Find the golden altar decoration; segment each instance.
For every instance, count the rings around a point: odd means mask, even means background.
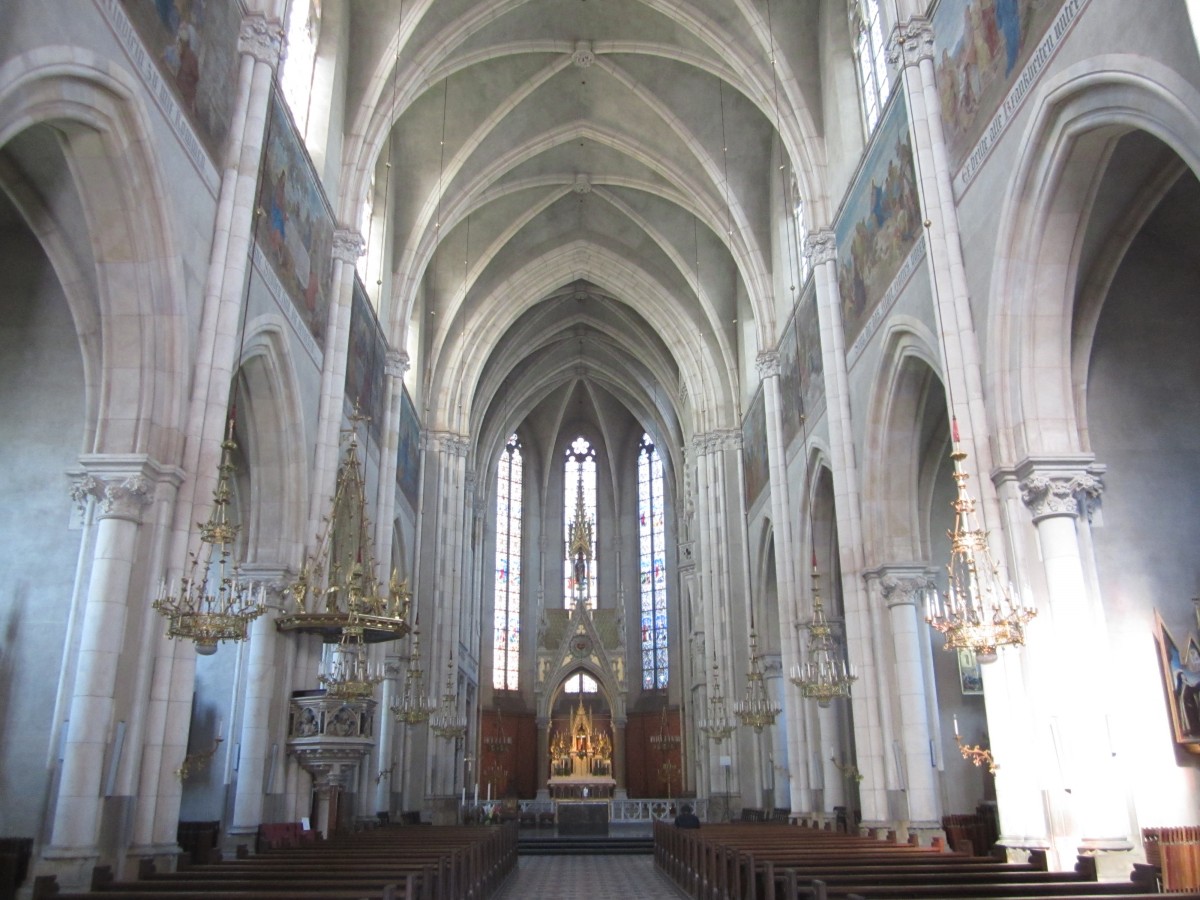
[[[551,775],[549,785],[551,796],[556,799],[610,798],[615,784],[613,776],[613,741],[608,729],[603,725],[597,726],[590,711],[585,706],[581,695],[578,707],[573,711],[568,727],[554,730],[550,738]]]

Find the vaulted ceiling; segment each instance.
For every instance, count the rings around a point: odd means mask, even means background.
[[[380,271],[377,303],[393,343],[409,350],[428,427],[468,433],[494,448],[520,418],[539,405],[563,403],[585,383],[591,397],[606,396],[652,427],[681,440],[696,431],[737,426],[743,400],[739,380],[760,348],[773,347],[792,300],[787,289],[797,281],[794,242],[781,213],[793,167],[805,197],[822,197],[815,0],[353,0],[344,38],[349,58],[342,188],[344,221],[369,197],[376,217],[368,236]]]

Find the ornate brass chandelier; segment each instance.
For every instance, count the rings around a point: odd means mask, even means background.
[[[412,630],[412,648],[406,670],[403,691],[399,702],[390,707],[396,721],[412,725],[427,721],[434,710],[434,704],[431,698],[425,693],[424,674],[420,658],[420,636],[418,628]]]
[[[756,632],[752,630],[750,634],[750,664],[744,697],[735,703],[734,708],[735,715],[744,726],[752,727],[756,733],[761,733],[764,727],[772,726],[781,710],[781,706],[768,696],[763,678],[757,646]]]
[[[445,691],[442,696],[440,705],[436,712],[430,716],[430,727],[437,736],[447,740],[456,740],[466,735],[467,725],[465,715],[459,712],[458,705],[458,699],[454,683],[454,664],[452,659],[448,666],[448,672]]]
[[[713,674],[713,684],[705,717],[698,722],[698,727],[713,742],[719,744],[735,730],[735,725],[729,716],[725,700],[720,687],[719,670],[714,657]]]
[[[961,467],[967,453],[958,448],[958,429],[956,420],[952,420],[953,460],[957,495],[951,506],[955,509],[954,526],[948,533],[951,540],[951,552],[948,567],[948,591],[944,596],[935,590],[930,592],[926,620],[935,629],[945,635],[945,650],[972,649],[981,664],[993,662],[1001,645],[1024,645],[1024,625],[1036,615],[1036,609],[1024,605],[1011,585],[1002,580],[998,566],[992,558],[986,531],[977,527],[974,520],[975,502],[965,487],[969,476]]]
[[[294,604],[277,619],[278,630],[320,634],[326,643],[340,642],[346,631],[354,632],[364,644],[397,639],[409,633],[408,617],[412,594],[394,570],[385,586],[374,576],[375,562],[372,546],[370,522],[366,514],[366,492],[355,429],[348,431],[348,447],[338,471],[331,513],[319,538],[317,548],[286,592]]]
[[[814,558],[812,574],[813,590],[813,618],[807,626],[809,633],[808,658],[804,663],[793,665],[790,680],[800,688],[803,697],[817,700],[819,707],[828,708],[834,699],[848,698],[851,693],[851,684],[857,677],[845,659],[841,657],[831,626],[825,616],[819,589],[819,576]]]
[[[362,638],[362,630],[351,627],[344,631],[326,671],[318,677],[328,697],[349,702],[367,700],[373,696],[374,687],[384,679],[383,673],[371,669],[368,660],[367,647]]]
[[[233,420],[231,416],[218,467],[218,480],[213,495],[213,506],[207,521],[199,525],[201,547],[190,555],[190,566],[181,578],[178,594],[169,594],[164,580],[152,607],[168,619],[167,636],[194,640],[196,652],[201,655],[214,654],[220,641],[241,641],[246,639],[249,624],[265,611],[265,588],[244,580],[232,554],[241,526],[230,519],[231,483],[234,468],[232,457],[236,444],[233,439]]]

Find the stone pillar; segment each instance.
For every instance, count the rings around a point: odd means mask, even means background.
[[[54,809],[51,840],[43,855],[55,863],[65,883],[79,882],[97,857],[105,754],[111,737],[119,664],[125,641],[131,577],[137,553],[143,514],[152,501],[157,467],[146,458],[94,458],[84,461],[90,473],[75,489],[76,500],[90,499],[98,505],[95,543],[65,740],[61,779]]]
[[[1133,848],[1126,802],[1128,788],[1119,767],[1114,764],[1104,699],[1113,695],[1108,635],[1101,604],[1089,588],[1077,531],[1078,517],[1102,492],[1102,467],[1092,466],[1090,458],[1026,459],[1017,469],[1023,499],[1032,514],[1045,573],[1046,615],[1039,617],[1029,639],[1041,652],[1036,654],[1037,680],[1049,723],[1056,769],[1064,792],[1058,796],[1071,814],[1055,818],[1052,837],[1061,861],[1076,853],[1127,851]],[[1086,694],[1099,699],[1099,703],[1080,696],[1074,673],[1081,671],[1093,672]]]
[[[363,254],[364,240],[358,231],[340,227],[333,235],[333,263],[332,280],[335,294],[328,321],[323,357],[311,497],[308,534],[315,535],[320,532],[320,524],[333,494],[339,460],[339,444],[345,398],[345,377],[356,260]]]
[[[883,825],[887,820],[886,767],[878,688],[878,643],[873,633],[870,604],[863,576],[865,565],[860,483],[855,454],[843,324],[837,282],[837,252],[834,231],[821,228],[810,233],[804,246],[813,268],[823,366],[832,471],[846,626],[847,658],[860,675],[851,692],[857,760],[852,761],[863,777],[859,791],[863,823]]]
[[[548,787],[549,769],[549,735],[550,717],[540,716],[536,718],[537,736],[537,791],[536,800],[545,801],[550,799]]]
[[[394,743],[397,732],[396,721],[391,709],[397,701],[397,682],[405,674],[394,658],[384,661],[384,680],[381,686],[380,712],[376,729],[376,759],[377,771],[374,775],[374,812],[391,812],[392,783],[397,776],[394,760]]]
[[[613,719],[613,725],[614,736],[613,743],[613,768],[615,784],[614,799],[621,800],[627,799],[626,762],[626,719]]]
[[[246,269],[251,254],[259,170],[272,82],[283,44],[280,24],[255,14],[243,17],[238,46],[240,57],[235,107],[223,163],[214,232],[196,352],[182,466],[186,474],[176,506],[166,576],[169,582],[179,578],[193,544],[193,523],[207,519],[216,482],[232,375],[236,368]],[[185,756],[194,688],[195,654],[192,645],[160,637],[155,653],[149,698],[144,707],[142,761],[132,828],[131,855],[149,858],[170,856],[175,848],[182,786],[175,773]]]
[[[908,830],[926,834],[940,831],[942,815],[934,766],[931,751],[933,732],[928,716],[929,694],[935,687],[925,682],[926,667],[918,629],[925,627],[916,604],[934,584],[931,575],[924,567],[902,566],[885,566],[873,573],[878,579],[883,600],[889,612],[895,667],[892,684],[900,721],[892,737],[900,743],[904,769],[900,785],[906,790],[908,809]]]
[[[228,828],[229,836],[256,834],[258,826],[262,823],[264,798],[268,780],[266,768],[274,763],[270,758],[270,725],[275,718],[276,690],[281,681],[277,676],[276,653],[281,639],[275,627],[275,610],[282,605],[281,589],[287,577],[287,572],[281,568],[269,569],[259,566],[243,566],[243,574],[267,586],[271,599],[267,612],[257,618],[250,627],[245,689],[245,704],[239,737],[240,751],[232,820]],[[286,704],[286,699],[281,697],[278,701]]]
[[[386,419],[381,425],[380,467],[376,506],[376,556],[378,568],[377,577],[386,582],[392,567],[392,544],[394,529],[396,490],[396,476],[400,418],[402,413],[403,379],[409,368],[408,354],[389,349],[386,362]],[[411,572],[399,573],[401,580],[409,580]]]

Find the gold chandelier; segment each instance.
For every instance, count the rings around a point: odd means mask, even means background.
[[[713,687],[709,699],[706,716],[698,722],[698,728],[703,732],[715,743],[719,744],[734,731],[735,727],[728,714],[725,699],[721,691],[719,677],[719,670],[714,657],[713,673]]]
[[[457,694],[454,688],[454,664],[452,659],[448,665],[448,672],[445,691],[442,696],[439,708],[430,718],[430,728],[438,736],[447,740],[455,740],[463,737],[468,729],[465,715],[459,712]]]
[[[384,679],[382,672],[373,671],[369,665],[367,647],[363,641],[362,630],[351,627],[344,631],[327,670],[318,677],[328,697],[348,702],[368,700],[373,696],[374,687]]]
[[[420,641],[419,630],[414,628],[412,632],[412,647],[406,671],[403,692],[399,702],[390,707],[396,721],[412,725],[427,721],[434,710],[434,704],[431,698],[425,694],[424,674],[420,659]]]
[[[857,677],[853,670],[841,656],[831,626],[825,616],[819,588],[819,576],[814,559],[812,574],[813,590],[813,619],[807,626],[809,633],[808,657],[805,663],[793,665],[790,680],[800,688],[803,697],[817,700],[819,708],[828,708],[834,699],[850,698],[852,683]]]
[[[286,592],[294,604],[276,619],[278,630],[320,634],[326,643],[340,642],[346,630],[354,631],[363,643],[397,640],[410,632],[408,618],[412,594],[394,570],[385,586],[374,576],[375,564],[371,524],[366,513],[365,480],[358,454],[357,435],[352,427],[348,432],[347,450],[338,471],[331,513],[319,538],[317,548]],[[363,421],[355,414],[353,422]]]
[[[758,654],[756,633],[752,630],[750,634],[750,667],[747,677],[746,691],[743,698],[735,703],[734,710],[736,716],[744,726],[752,727],[756,733],[761,733],[764,727],[772,726],[781,710],[781,706],[769,697],[766,691]]]
[[[265,588],[244,580],[233,557],[233,550],[241,526],[230,519],[231,484],[234,467],[231,457],[237,446],[233,439],[233,421],[231,416],[218,467],[218,480],[213,495],[213,506],[207,521],[199,525],[201,547],[190,555],[190,567],[181,578],[178,594],[169,594],[164,580],[152,607],[168,619],[167,635],[172,638],[185,638],[194,641],[196,652],[201,655],[214,654],[220,641],[241,641],[247,639],[248,625],[265,611]]]
[[[961,465],[967,454],[958,448],[958,422],[952,421],[954,476],[958,493],[952,504],[955,511],[954,527],[948,533],[951,540],[950,562],[947,567],[949,588],[945,596],[931,590],[926,621],[945,636],[945,650],[972,649],[981,664],[993,662],[1001,645],[1024,645],[1024,625],[1036,615],[1036,609],[1024,605],[1011,585],[1002,580],[998,566],[992,558],[986,531],[974,525],[975,502],[966,489],[967,476]]]

